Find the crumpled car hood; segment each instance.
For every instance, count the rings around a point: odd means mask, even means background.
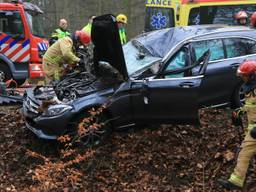
[[[47,103],[50,102],[50,104],[64,103],[68,103],[73,101],[77,99],[93,93],[115,86],[119,82],[111,82],[111,80],[104,79],[100,78],[97,78],[91,74],[86,72],[82,72],[84,73],[75,73],[71,74],[62,80],[56,83],[51,86],[39,86],[35,88],[29,89],[26,90],[28,96],[33,100],[40,105],[47,101]]]

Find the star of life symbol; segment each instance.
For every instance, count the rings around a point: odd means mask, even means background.
[[[167,17],[163,15],[161,14],[163,13],[157,13],[157,14],[152,16],[151,19],[151,24],[154,28],[158,29],[165,28],[167,24]]]
[[[200,14],[198,14],[195,19],[194,23],[197,25],[201,24],[200,23]]]

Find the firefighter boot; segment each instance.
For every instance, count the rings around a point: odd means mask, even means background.
[[[222,179],[218,179],[217,182],[223,187],[228,190],[240,190],[243,188],[239,186],[238,186],[227,180]]]

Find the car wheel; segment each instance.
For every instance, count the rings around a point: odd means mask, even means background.
[[[85,113],[80,114],[78,118],[76,118],[74,122],[75,127],[75,134],[74,138],[76,143],[79,143],[86,147],[91,147],[100,145],[104,143],[109,137],[112,131],[112,127],[109,119],[106,114],[102,113],[94,116],[90,116],[88,112],[83,112]],[[86,122],[91,121],[88,123]],[[95,127],[98,126],[100,127]]]
[[[240,107],[244,105],[245,103],[245,95],[243,87],[243,84],[240,84],[236,89],[233,95],[232,102],[232,108],[235,109]]]
[[[10,70],[8,66],[4,65],[0,65],[0,76],[1,80],[6,81],[12,78],[12,75]]]

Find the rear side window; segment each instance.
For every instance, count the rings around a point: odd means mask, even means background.
[[[0,11],[0,31],[5,33],[9,35],[23,35],[24,33],[24,29],[20,13],[17,11]]]
[[[234,18],[235,14],[242,10],[246,11],[249,16],[250,17],[252,13],[256,10],[256,5],[227,5],[225,6],[202,6],[198,8],[194,8],[190,10],[189,17],[188,25],[205,24],[226,24],[235,25],[237,24],[235,19]]]
[[[204,40],[206,41],[202,41],[194,42],[192,44],[192,55],[195,60],[198,60],[209,48],[211,53],[210,60],[211,61],[217,60],[221,59],[224,59],[225,56],[224,51],[223,44],[221,40]]]
[[[227,58],[230,58],[242,56],[253,54],[256,54],[256,42],[252,40],[248,39],[237,39],[233,38],[231,39],[224,39],[225,49],[226,47]]]

